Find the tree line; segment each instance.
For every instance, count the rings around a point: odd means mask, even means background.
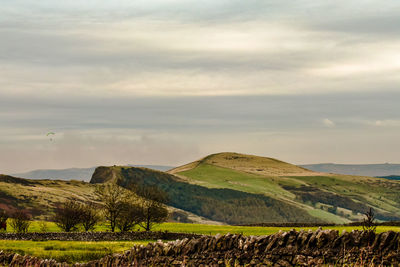
[[[122,232],[131,231],[137,226],[146,231],[151,231],[154,225],[160,223],[165,222],[168,218],[169,214],[165,204],[168,200],[167,194],[156,186],[145,186],[133,185],[128,189],[123,188],[115,184],[110,184],[97,185],[95,191],[96,201],[83,203],[75,199],[70,199],[56,205],[54,209],[54,214],[51,220],[54,221],[59,228],[66,232],[75,231],[81,227],[86,231],[92,231],[99,222],[105,221],[110,231],[114,233],[117,229]],[[5,229],[9,218],[11,226],[17,234],[27,232],[31,222],[31,219],[27,212],[22,210],[16,210],[11,213],[0,211],[0,228]],[[45,228],[45,224],[41,227]]]

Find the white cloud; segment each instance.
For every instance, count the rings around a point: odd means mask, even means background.
[[[146,96],[217,95],[258,95],[297,94],[323,92],[337,92],[390,90],[400,82],[399,72],[400,64],[399,58],[400,42],[396,35],[374,37],[366,35],[363,27],[357,35],[357,27],[350,32],[336,30],[333,26],[335,16],[344,8],[340,5],[313,4],[304,0],[297,8],[286,2],[278,4],[262,4],[255,1],[246,5],[238,1],[218,3],[207,1],[204,5],[204,16],[197,14],[194,8],[180,1],[169,1],[159,6],[159,1],[140,2],[135,4],[128,1],[119,1],[120,5],[90,2],[83,4],[78,1],[68,4],[52,4],[51,0],[40,4],[40,9],[34,1],[19,1],[14,7],[9,0],[8,8],[0,9],[0,34],[2,38],[0,45],[0,85],[3,92],[25,94],[97,95]],[[321,19],[317,14],[325,8],[330,8],[334,13],[327,13],[328,28],[315,27]],[[348,25],[359,17],[345,12]],[[216,12],[216,7],[223,7],[230,12]],[[206,14],[211,13],[216,17],[211,20]],[[268,12],[269,16],[262,16],[262,11]],[[288,14],[284,17],[279,17],[280,12]],[[85,13],[92,8],[90,17]],[[368,3],[368,10],[374,3]]]
[[[325,125],[327,127],[332,128],[336,126],[336,124],[331,120],[327,118],[326,118],[322,120],[323,125]]]

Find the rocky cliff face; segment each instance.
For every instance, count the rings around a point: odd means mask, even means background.
[[[272,266],[320,266],[328,264],[339,265],[349,264],[353,266],[398,266],[400,262],[400,233],[394,232],[386,232],[377,235],[361,231],[345,232],[341,235],[336,231],[331,230],[305,231],[298,232],[294,231],[282,232],[268,236],[251,236],[231,235],[203,236],[199,238],[178,240],[165,243],[160,241],[143,246],[136,246],[122,254],[110,255],[96,261],[82,264],[75,264],[71,266],[93,267],[98,266]],[[58,263],[54,261],[42,260],[27,256],[0,253],[0,264],[12,266],[70,266],[64,263]]]

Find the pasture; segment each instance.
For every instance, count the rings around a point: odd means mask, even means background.
[[[85,262],[98,259],[110,254],[123,252],[135,245],[146,245],[149,241],[120,241],[104,242],[102,241],[98,242],[64,241],[40,241],[0,240],[0,249],[6,252],[12,252],[24,255],[29,255],[47,259],[54,259],[60,262],[66,262],[70,263],[81,262]]]
[[[93,242],[71,241],[28,241],[0,240],[0,250],[7,252],[15,252],[23,255],[26,254],[36,256],[42,258],[52,258],[58,261],[65,261],[69,263],[78,262],[85,262],[101,258],[107,255],[115,253],[120,253],[130,248],[135,245],[144,245],[155,240],[135,241],[107,241]],[[276,233],[280,231],[289,231],[294,227],[263,227],[241,226],[219,225],[192,224],[184,223],[163,223],[155,227],[153,231],[163,231],[211,235],[231,233],[232,234],[255,235],[267,235]],[[29,229],[29,232],[57,232],[62,231],[52,222],[33,221]],[[354,226],[329,226],[322,229],[331,229],[338,230],[340,234],[344,230],[349,232],[353,230],[362,230],[362,227]],[[394,226],[377,226],[377,232],[394,231],[400,232],[400,227]],[[95,231],[108,231],[107,225],[103,223],[96,227]],[[297,227],[296,230],[315,230],[319,227]],[[12,232],[11,227],[8,227],[8,232]]]
[[[271,227],[245,226],[217,225],[183,223],[172,223],[168,222],[162,224],[156,225],[152,231],[165,231],[183,233],[190,233],[210,235],[223,234],[231,233],[232,234],[255,235],[268,235],[276,233],[280,231],[288,231],[292,229],[299,231],[302,229],[307,230],[309,229],[317,231],[318,227]],[[53,222],[33,221],[29,228],[29,232],[61,232],[60,228]],[[336,225],[338,226],[321,227],[324,229],[330,229],[337,230],[341,233],[344,229],[349,232],[353,230],[362,230],[362,226],[346,226]],[[389,231],[393,231],[400,232],[400,226],[379,226],[376,228],[377,233]],[[105,223],[101,223],[96,226],[95,231],[110,231]],[[7,232],[13,232],[11,227],[7,226]],[[142,231],[137,226],[134,231]],[[79,229],[79,231],[83,231],[83,229]]]

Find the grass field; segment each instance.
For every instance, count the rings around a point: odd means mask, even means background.
[[[0,250],[8,252],[14,252],[36,256],[42,258],[52,258],[58,261],[65,261],[70,263],[77,262],[85,262],[101,258],[109,254],[126,251],[133,246],[142,244],[145,245],[152,241],[134,241],[92,242],[70,241],[26,241],[0,240]],[[179,223],[164,223],[155,227],[154,231],[164,231],[190,233],[213,235],[230,233],[232,234],[255,235],[267,235],[276,233],[281,230],[286,232],[294,228],[292,227],[260,227],[240,226],[218,225],[191,224]],[[337,230],[341,233],[343,231],[362,230],[362,227],[345,226],[323,227],[323,229],[333,229]],[[377,226],[377,232],[394,231],[400,232],[400,227],[388,226]],[[60,232],[60,230],[53,222],[46,222],[47,231],[52,232]],[[34,221],[31,226],[30,232],[40,232],[41,228],[42,222]],[[98,226],[96,231],[107,231],[107,227],[103,224]],[[295,230],[308,229],[316,230],[319,227],[299,227]]]
[[[4,240],[0,240],[0,249],[6,252],[15,252],[22,255],[29,255],[49,259],[51,258],[61,262],[75,263],[76,262],[84,262],[99,259],[109,254],[126,251],[133,246],[142,244],[145,245],[151,241],[134,241],[130,242],[124,241],[102,242],[89,242],[67,241],[26,241]]]
[[[267,235],[276,233],[280,231],[288,231],[292,229],[301,230],[301,229],[308,230],[308,229],[317,230],[318,227],[265,227],[240,226],[218,225],[182,224],[184,223],[165,223],[156,227],[154,230],[189,233],[208,234],[214,235],[219,233],[222,234],[230,233],[232,234],[255,235]],[[331,229],[338,230],[340,233],[344,230],[348,231],[357,230],[362,230],[362,226],[330,226],[328,227],[322,227],[322,229]],[[394,226],[377,226],[377,232],[380,233],[380,232],[393,231],[400,232],[400,227]]]
[[[195,224],[185,223],[163,223],[154,227],[153,231],[163,231],[187,233],[191,233],[211,235],[231,233],[233,234],[254,235],[267,235],[275,233],[281,230],[284,231],[288,231],[292,229],[300,230],[302,229],[306,230],[310,229],[315,230],[319,227],[264,227],[242,226],[220,225]],[[29,232],[42,232],[41,226],[44,222],[47,228],[46,232],[62,232],[53,222],[45,222],[33,221],[29,229]],[[348,231],[357,230],[362,230],[362,226],[330,226],[321,228],[326,229],[334,229],[340,232],[344,230]],[[396,226],[377,226],[377,232],[394,231],[400,232],[400,227]],[[109,231],[106,224],[101,224],[96,227],[95,231]],[[9,226],[7,232],[12,232],[12,230]],[[137,227],[135,231],[139,230]]]

